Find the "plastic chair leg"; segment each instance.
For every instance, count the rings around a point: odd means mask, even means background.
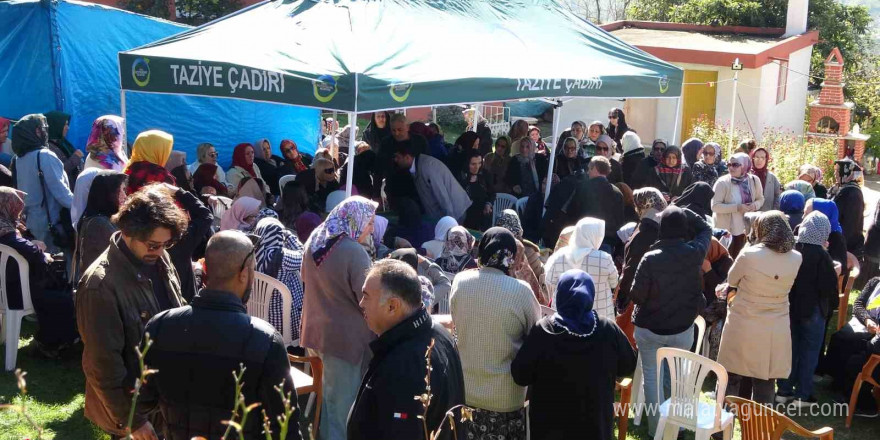
[[[633,392],[634,400],[633,399],[631,405],[633,412],[633,424],[636,426],[640,426],[642,417],[642,413],[644,409],[645,397],[643,387],[643,381],[640,354],[637,359],[637,363],[633,378],[632,388]]]
[[[657,427],[654,436],[654,440],[664,440],[666,437],[666,432],[667,428],[676,428],[674,431],[677,433],[677,427],[671,425],[667,426],[667,418],[662,416],[659,419]],[[675,439],[676,436],[671,436],[672,439]]]
[[[5,369],[7,371],[13,371],[16,365],[18,345],[18,341],[20,334],[21,323],[22,315],[13,310],[7,311],[4,321],[4,340],[6,344]]]
[[[732,440],[733,435],[734,431],[734,425],[732,421],[727,426],[723,428],[723,440]]]
[[[846,427],[850,429],[852,422],[853,418],[858,399],[859,392],[863,383],[863,379],[861,374],[859,374],[856,379],[851,393],[846,421]]]

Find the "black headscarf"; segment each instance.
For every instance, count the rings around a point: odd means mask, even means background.
[[[23,117],[13,126],[12,139],[12,148],[15,155],[21,157],[32,151],[47,147],[48,139],[48,124],[46,118],[41,114],[31,114]]]
[[[699,181],[694,183],[687,187],[681,195],[675,202],[676,206],[689,209],[702,216],[712,216],[711,202],[714,195],[714,191],[711,186],[707,183]]]
[[[510,269],[514,262],[517,247],[516,243],[516,239],[510,231],[501,227],[492,227],[483,234],[480,241],[478,249],[479,260],[480,266],[491,267],[500,270],[504,273],[509,275]]]
[[[363,138],[371,147],[375,152],[379,147],[379,143],[387,137],[391,136],[391,131],[390,127],[391,119],[391,115],[388,111],[384,112],[387,120],[384,127],[380,128],[376,125],[375,114],[379,112],[374,112],[371,116],[371,120],[364,131]]]
[[[174,168],[170,172],[175,179],[177,184],[180,188],[193,194],[199,196],[193,185],[193,176],[190,174],[189,176],[187,165],[183,164]]]
[[[610,121],[606,129],[606,134],[614,139],[618,146],[621,144],[621,140],[624,133],[629,130],[628,126],[625,119],[625,115],[623,111],[619,108],[612,108],[610,113],[616,114],[618,119],[618,123],[616,127],[611,124]]]
[[[49,140],[59,147],[68,157],[74,152],[75,148],[64,136],[64,127],[69,123],[71,116],[65,113],[57,111],[51,111],[45,114],[46,119],[49,126],[48,130]]]
[[[688,223],[687,216],[681,208],[674,206],[669,206],[660,214],[659,239],[684,239],[688,237]]]
[[[124,173],[112,170],[102,170],[97,173],[93,180],[90,188],[86,206],[82,216],[84,218],[95,216],[103,216],[110,217],[117,213],[119,208],[118,193],[120,188],[127,180],[128,176]]]
[[[418,270],[418,256],[417,251],[413,248],[401,248],[403,249],[398,249],[390,253],[389,258],[397,260],[402,261],[412,267],[413,269]]]
[[[479,139],[479,135],[475,132],[471,131],[467,131],[459,136],[455,142],[455,146],[460,148],[465,151],[472,149],[474,142]]]
[[[704,144],[700,139],[696,138],[690,138],[683,143],[681,148],[684,158],[685,162],[687,166],[692,167],[699,159],[699,153],[703,148]],[[716,158],[716,161],[721,160],[720,158]]]

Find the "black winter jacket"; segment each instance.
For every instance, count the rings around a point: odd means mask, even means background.
[[[600,219],[605,221],[605,239],[617,240],[616,232],[623,226],[624,216],[624,205],[623,196],[619,189],[611,183],[604,177],[596,177],[590,179],[582,180],[577,187],[569,212],[569,224],[574,224],[580,219],[588,216]]]
[[[431,352],[431,401],[426,416],[428,432],[437,430],[449,409],[464,402],[464,386],[461,362],[451,336],[440,324],[433,323],[431,316],[423,308],[370,343],[373,356],[349,415],[347,426],[347,439],[380,439],[413,440],[425,438],[422,421],[416,417],[425,413],[421,402],[413,398],[426,392],[425,380],[427,369],[425,354],[433,338],[435,346]],[[452,438],[450,430],[446,426],[444,439]]]
[[[205,240],[213,223],[213,215],[211,209],[207,207],[194,195],[181,189],[175,195],[175,200],[181,204],[183,209],[188,213],[190,218],[187,229],[181,238],[168,252],[177,271],[181,286],[181,294],[185,300],[191,301],[197,291],[192,263],[194,252]]]
[[[839,222],[842,228],[846,243],[847,251],[858,257],[862,257],[865,238],[863,234],[864,226],[864,197],[860,188],[855,185],[844,185],[833,199],[838,208],[839,214]]]
[[[671,335],[681,333],[692,326],[695,318],[705,307],[706,303],[702,290],[702,264],[707,254],[711,239],[712,230],[706,222],[692,211],[685,209],[691,229],[695,231],[695,238],[687,242],[682,239],[661,239],[655,243],[642,259],[636,271],[630,296],[636,306],[633,313],[633,324],[661,335]]]
[[[258,318],[250,317],[240,299],[231,293],[204,289],[194,298],[191,306],[176,308],[158,314],[149,321],[145,331],[150,334],[153,344],[147,354],[146,364],[159,371],[147,382],[145,393],[158,399],[166,424],[165,437],[170,440],[188,440],[195,436],[201,436],[211,439],[220,438],[227,428],[221,422],[228,419],[234,404],[235,385],[232,374],[240,370],[239,364],[244,364],[243,392],[246,404],[260,403],[259,411],[265,411],[273,423],[273,432],[279,433],[276,417],[284,412],[281,397],[274,387],[281,385],[285,393],[291,393],[293,403],[298,400],[290,376],[290,365],[281,337],[270,324]],[[245,439],[263,439],[262,417],[254,413],[248,418],[245,428]],[[286,440],[301,438],[298,424],[299,410],[295,408]]]
[[[818,305],[823,317],[828,315],[837,299],[837,275],[834,269],[833,261],[827,251],[820,246],[811,244],[800,243],[796,245],[796,250],[802,254],[802,261],[789,295],[790,309],[790,317],[793,321],[797,319],[808,319],[814,310]]]
[[[637,149],[639,150],[634,150],[624,153],[621,159],[622,178],[624,183],[634,189],[634,175],[641,162],[645,159],[645,154],[643,149]]]
[[[617,304],[618,310],[624,310],[628,305],[630,301],[630,292],[637,269],[645,253],[647,253],[657,240],[659,233],[659,224],[655,219],[645,218],[640,221],[638,226],[629,241],[625,244],[623,271],[617,298]]]

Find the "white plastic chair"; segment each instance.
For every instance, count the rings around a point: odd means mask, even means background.
[[[0,274],[5,275],[0,278],[0,313],[0,340],[6,344],[5,355],[5,371],[11,371],[15,369],[21,326],[21,321],[24,316],[36,313],[31,298],[29,279],[29,265],[25,258],[11,247],[0,245]],[[18,264],[22,301],[22,310],[10,309],[8,300],[9,290],[5,276],[10,257],[14,259]]]
[[[493,225],[502,212],[502,211],[506,209],[515,208],[518,201],[516,197],[510,194],[502,193],[497,193],[493,207]]]
[[[732,439],[734,415],[722,408],[728,381],[728,374],[721,364],[691,352],[673,348],[660,348],[657,353],[657,365],[658,401],[663,400],[662,383],[662,366],[665,361],[669,368],[671,387],[671,396],[662,403],[659,408],[660,417],[654,440],[663,440],[666,431],[670,431],[670,438],[676,438],[678,430],[678,426],[695,432],[695,440],[709,440],[712,434],[722,431],[724,440]],[[715,404],[700,402],[700,394],[704,383],[710,371],[716,375],[715,396]]]
[[[529,198],[530,197],[524,197],[519,199],[518,199],[515,206],[515,209],[518,215],[522,218],[524,214]]]
[[[278,290],[282,297],[282,324],[283,328],[281,332],[285,346],[291,346],[294,342],[292,339],[291,317],[292,297],[290,290],[282,283],[278,280],[262,273],[255,272],[254,283],[252,293],[247,305],[247,313],[251,316],[257,317],[269,322],[269,312],[271,299],[274,290]]]
[[[645,402],[645,397],[643,385],[643,380],[641,364],[641,357],[639,354],[637,358],[636,368],[633,377],[633,388],[635,396],[635,400],[631,406],[633,413],[633,422],[636,427],[640,425]],[[698,315],[694,322],[697,327],[697,341],[695,349],[695,353],[701,353],[706,326],[705,320],[702,316]]]
[[[296,174],[290,174],[292,175],[287,175],[283,176],[279,179],[279,183],[280,193],[281,197],[283,197],[283,189],[286,184],[291,181],[294,181],[296,177]]]

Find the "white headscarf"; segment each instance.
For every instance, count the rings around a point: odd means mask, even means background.
[[[454,217],[448,216],[443,216],[438,222],[435,227],[434,240],[445,242],[447,232],[452,228],[459,225],[458,224]]]
[[[70,211],[72,223],[74,230],[78,223],[87,206],[88,197],[93,180],[102,169],[95,167],[84,169],[79,175],[76,180],[74,192],[74,196]]]
[[[569,245],[562,248],[551,256],[546,265],[551,268],[558,258],[563,258],[569,268],[580,268],[584,259],[591,251],[600,247],[605,235],[605,221],[590,217],[585,217],[576,223],[575,230],[570,239]]]

